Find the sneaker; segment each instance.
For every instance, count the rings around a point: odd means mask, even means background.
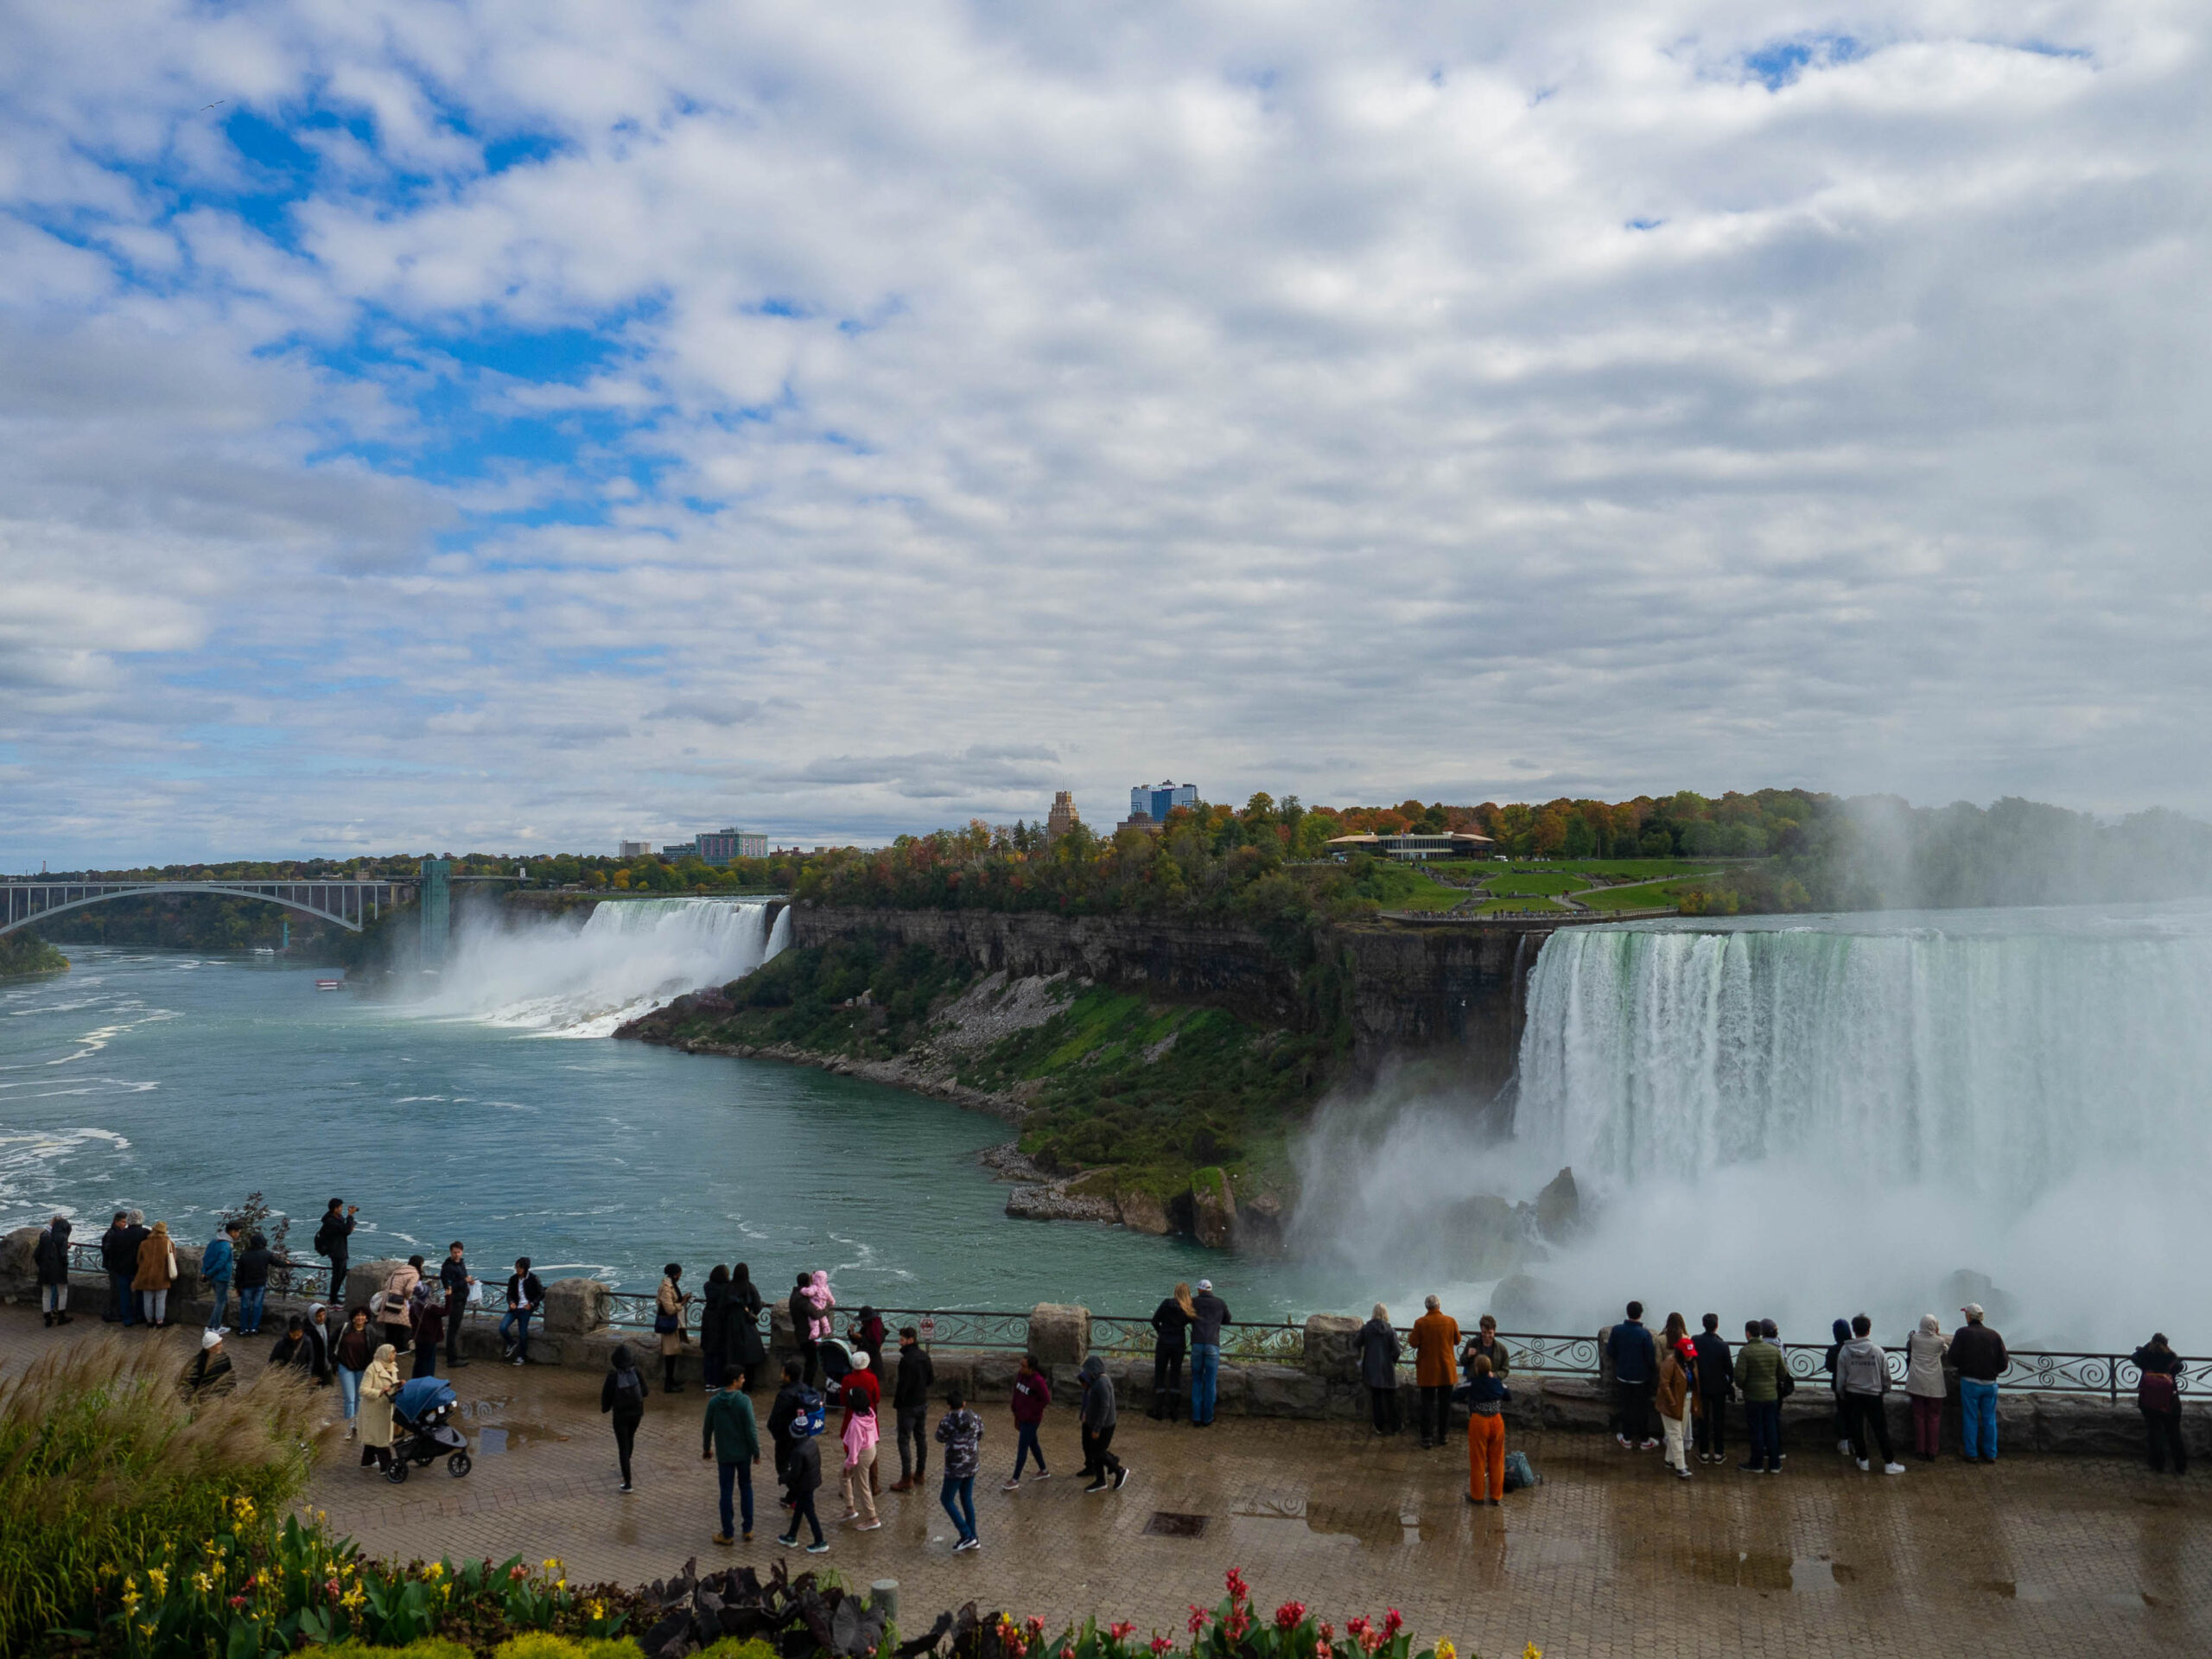
[[[1848,1456],[1853,1454],[1851,1441],[1847,1438],[1839,1440],[1838,1448],[1840,1454]]]
[[[1778,1461],[1769,1465],[1765,1472],[1770,1475],[1778,1475],[1783,1471]]]
[[[1764,1472],[1764,1465],[1757,1462],[1745,1462],[1738,1465],[1739,1471],[1757,1474]]]
[[[830,1546],[826,1540],[809,1545],[805,1552],[813,1555],[830,1552]]]
[[[857,1509],[854,1509],[837,1517],[838,1523],[842,1524],[860,1520],[860,1513]]]
[[[980,1548],[980,1539],[971,1537],[960,1540],[954,1547],[954,1553],[962,1553]]]
[[[630,1494],[634,1491],[631,1483],[625,1481],[619,1485],[618,1491],[623,1494]]]
[[[1646,1452],[1661,1448],[1662,1442],[1656,1439],[1646,1439],[1641,1444],[1640,1449]]]
[[[719,1532],[712,1535],[711,1541],[715,1545],[722,1547],[730,1547],[736,1541],[729,1534]]]
[[[1892,1461],[1885,1464],[1882,1471],[1886,1475],[1902,1475],[1907,1472],[1905,1465]]]
[[[1692,1478],[1692,1471],[1686,1466],[1676,1469],[1675,1472],[1680,1478],[1686,1479]]]
[[[1113,1479],[1113,1490],[1119,1491],[1126,1483],[1131,1471],[1128,1466],[1125,1465],[1117,1470]]]
[[[1103,1475],[1084,1487],[1084,1493],[1094,1494],[1109,1490],[1109,1484]]]
[[[776,1541],[779,1544],[788,1548],[797,1545],[798,1541],[796,1534],[779,1535]]]
[[[1020,1489],[1020,1481],[1017,1478],[1010,1478],[1002,1484],[1001,1491],[1013,1491]]]
[[[1617,1433],[1615,1437],[1618,1444],[1624,1449],[1635,1450],[1634,1444],[1624,1434]]]
[[[1857,1467],[1863,1472],[1870,1471],[1872,1463],[1866,1459],[1853,1459]]]
[[[1033,1480],[1041,1480],[1052,1478],[1051,1471],[1040,1467],[1032,1478]]]
[[[515,1355],[510,1359],[509,1363],[513,1365],[518,1367],[524,1365],[527,1362],[521,1355]]]
[[[880,1529],[881,1523],[880,1520],[863,1523],[855,1527],[853,1530],[864,1533]]]

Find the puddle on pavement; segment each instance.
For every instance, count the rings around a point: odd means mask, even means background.
[[[1325,1537],[1340,1537],[1368,1544],[1393,1546],[1420,1540],[1420,1517],[1392,1505],[1358,1505],[1310,1501],[1288,1501],[1279,1503],[1262,1503],[1235,1511],[1232,1519],[1241,1527],[1260,1525],[1262,1536],[1271,1529],[1269,1523],[1302,1526],[1306,1531]]]
[[[492,1421],[509,1403],[501,1400],[485,1400],[469,1402],[466,1413],[468,1421],[464,1431],[469,1434],[474,1450],[487,1454],[498,1454],[515,1450],[535,1442],[562,1443],[572,1438],[543,1423],[503,1420]]]
[[[1699,1548],[1691,1550],[1688,1570],[1692,1576],[1710,1583],[1763,1592],[1821,1592],[1858,1583],[1861,1574],[1852,1566],[1818,1559],[1800,1561],[1790,1554],[1780,1552]]]

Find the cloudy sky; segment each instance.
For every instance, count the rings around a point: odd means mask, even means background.
[[[1699,3],[825,6],[346,0],[247,5],[108,3],[0,10],[0,868],[296,850],[588,847],[734,823],[812,841],[1039,814],[1058,786],[1105,821],[1138,779],[1194,779],[1210,798],[1505,799],[1781,785],[2212,811],[2207,453],[2212,291],[2212,16],[2202,3]]]

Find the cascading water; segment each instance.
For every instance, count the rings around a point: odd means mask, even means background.
[[[604,1037],[623,1023],[687,991],[723,983],[753,971],[789,943],[789,909],[779,907],[772,926],[767,903],[692,898],[605,902],[596,906],[581,926],[556,922],[512,929],[484,927],[457,932],[435,990],[416,1006],[424,1013],[563,1036]]]

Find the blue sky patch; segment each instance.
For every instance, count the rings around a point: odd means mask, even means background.
[[[1743,63],[1746,71],[1770,91],[1777,91],[1796,81],[1805,70],[1831,67],[1866,57],[1868,49],[1852,36],[1838,35],[1815,35],[1776,41],[1745,54]]]

